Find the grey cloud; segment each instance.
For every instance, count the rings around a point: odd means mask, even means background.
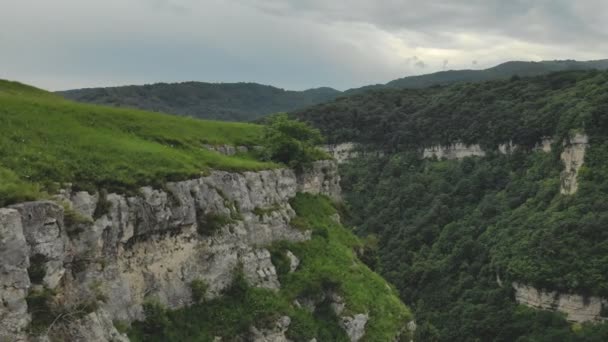
[[[353,21],[370,23],[388,31],[413,30],[423,32],[440,41],[450,40],[444,33],[467,32],[491,33],[528,41],[546,43],[562,43],[572,39],[588,41],[608,38],[608,30],[602,23],[588,21],[586,15],[595,11],[608,10],[606,2],[602,0],[440,0],[430,1],[406,0],[335,0],[331,1],[315,0],[261,0],[252,2],[245,0],[240,0],[258,8],[277,14],[309,16],[326,22],[341,21]]]
[[[608,2],[597,0],[436,0],[430,1],[396,0],[113,0],[95,1],[69,0],[40,1],[32,0],[0,0],[2,7],[0,14],[0,78],[12,78],[52,89],[164,81],[254,81],[294,89],[322,86],[346,88],[388,81],[399,77],[450,68],[488,67],[508,60],[563,59],[567,58],[586,59],[608,57],[608,27],[605,23]]]

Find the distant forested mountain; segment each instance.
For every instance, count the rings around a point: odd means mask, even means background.
[[[463,82],[474,82],[492,80],[506,79],[516,75],[521,77],[528,76],[536,76],[558,71],[585,70],[593,69],[604,70],[608,69],[608,59],[603,60],[587,61],[564,60],[532,62],[516,61],[512,61],[501,64],[494,67],[482,70],[451,70],[416,76],[410,76],[394,80],[384,84],[366,86],[347,90],[345,94],[359,93],[374,89],[393,88],[423,88],[438,85],[444,85]]]
[[[58,92],[63,96],[74,101],[122,107],[129,107],[207,119],[231,121],[252,121],[271,113],[296,111],[311,106],[330,101],[342,96],[347,96],[380,89],[424,88],[433,86],[467,82],[507,79],[516,75],[521,77],[542,75],[557,71],[596,69],[603,70],[608,69],[608,60],[588,61],[582,62],[570,60],[563,61],[519,62],[509,62],[484,70],[454,70],[397,79],[385,84],[371,85],[342,92],[334,89],[325,87],[299,91],[290,91],[270,86],[253,83],[205,83],[201,82],[167,83],[159,83],[150,85],[81,89]]]
[[[185,82],[172,84],[164,83],[138,86],[134,85],[130,86],[71,90],[59,92],[62,96],[75,101],[121,107],[129,107],[207,119],[234,121],[251,121],[267,114],[284,111],[291,111],[324,102],[336,98],[342,92],[329,88],[319,88],[302,91],[290,91],[270,86],[253,83],[219,83]]]

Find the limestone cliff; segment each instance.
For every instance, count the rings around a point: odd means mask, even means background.
[[[558,311],[564,313],[569,321],[577,322],[602,321],[608,319],[608,317],[602,317],[604,307],[608,307],[608,300],[592,296],[584,296],[577,294],[566,294],[553,291],[540,290],[533,287],[517,283],[511,284],[515,290],[515,298],[518,303],[531,307],[545,310]]]
[[[578,172],[583,164],[585,156],[586,149],[588,145],[588,136],[578,133],[563,143],[564,147],[563,151],[561,155],[561,159],[564,164],[564,169],[561,175],[561,185],[560,192],[563,194],[570,195],[576,193],[578,189],[578,182],[577,180]]]
[[[143,186],[136,195],[90,193],[66,189],[53,200],[23,203],[0,209],[0,341],[26,341],[32,338],[25,331],[35,317],[32,298],[52,292],[55,304],[62,309],[46,329],[37,333],[44,337],[55,334],[74,341],[124,341],[127,337],[115,330],[113,322],[140,320],[144,318],[142,307],[145,299],[153,297],[172,310],[192,303],[191,283],[201,279],[210,287],[206,295],[212,299],[231,283],[236,265],[242,265],[244,276],[251,285],[276,290],[280,285],[267,245],[277,241],[303,241],[310,238],[310,232],[291,228],[290,221],[295,214],[288,201],[299,192],[323,194],[335,199],[340,199],[339,177],[335,163],[321,160],[308,171],[298,174],[288,169],[235,173],[216,171],[198,179],[169,183],[161,190]],[[355,316],[353,322],[345,323],[345,328],[356,327],[354,336],[360,338],[363,323]],[[277,324],[277,335],[288,327],[290,318],[283,318]],[[297,261],[292,259],[292,267],[297,267]]]
[[[445,146],[443,145],[438,145],[426,148],[423,151],[423,158],[430,158],[435,157],[439,159],[445,158],[446,159],[461,159],[467,157],[474,156],[478,156],[482,157],[486,154],[479,145],[468,145],[461,143],[456,143],[454,144]]]

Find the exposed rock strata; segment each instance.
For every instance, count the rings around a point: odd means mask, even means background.
[[[561,154],[561,159],[564,164],[564,169],[561,175],[561,184],[560,191],[562,194],[569,195],[576,193],[578,189],[578,183],[577,179],[578,173],[584,162],[586,149],[588,146],[588,136],[581,134],[577,134],[564,143],[564,148]]]
[[[431,158],[435,157],[439,159],[461,159],[466,157],[477,156],[482,157],[486,155],[486,154],[478,144],[468,145],[461,143],[455,143],[451,145],[437,145],[426,148],[423,151],[423,158]]]
[[[592,296],[587,297],[576,294],[565,294],[552,291],[539,290],[533,287],[517,283],[511,284],[515,290],[515,298],[518,303],[531,307],[539,309],[563,312],[569,321],[578,322],[599,321],[608,319],[607,317],[601,317],[602,307],[608,307],[608,300]]]
[[[310,238],[310,233],[291,228],[289,223],[295,214],[288,201],[299,192],[323,194],[335,199],[341,198],[336,164],[325,160],[314,164],[312,169],[299,175],[288,169],[237,173],[217,171],[198,179],[169,183],[163,189],[141,188],[137,197],[114,194],[103,196],[65,190],[56,199],[69,209],[50,201],[22,203],[0,211],[0,319],[0,339],[17,340],[26,338],[24,332],[31,318],[25,299],[31,288],[54,289],[66,308],[78,307],[85,300],[96,298],[100,308],[59,328],[74,341],[105,341],[126,339],[112,327],[112,321],[128,322],[143,319],[142,303],[152,298],[169,308],[179,308],[192,302],[190,283],[200,279],[209,286],[208,297],[215,297],[231,283],[235,268],[242,265],[245,278],[254,286],[276,289],[280,286],[275,269],[266,246],[278,240],[303,241]],[[270,212],[261,216],[255,215],[254,210],[273,208]]]
[[[225,155],[230,156],[234,155],[238,153],[246,153],[250,150],[247,146],[243,146],[221,145],[210,145],[208,144],[203,146],[210,151],[212,151]]]
[[[346,143],[333,144],[329,145],[325,145],[322,149],[335,159],[337,163],[341,164],[345,162],[358,156],[359,154],[357,151],[357,144],[352,142],[344,142]]]

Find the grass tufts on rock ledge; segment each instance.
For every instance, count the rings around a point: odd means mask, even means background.
[[[346,305],[345,315],[368,313],[370,318],[362,341],[392,341],[413,317],[407,307],[400,301],[396,292],[388,283],[359,260],[354,250],[362,247],[363,243],[347,229],[331,217],[337,212],[329,198],[304,194],[298,194],[291,204],[298,215],[295,219],[303,228],[313,230],[312,240],[299,243],[278,242],[270,246],[273,262],[278,269],[282,286],[278,292],[248,286],[242,271],[238,268],[231,286],[219,298],[203,301],[196,301],[193,306],[174,311],[154,307],[147,322],[135,322],[128,334],[132,341],[211,341],[217,336],[231,342],[247,335],[251,326],[263,329],[272,326],[282,316],[289,316],[291,320],[286,336],[292,341],[310,341],[313,337],[320,341],[349,341],[340,324],[340,318],[334,313],[329,300],[329,293],[337,293],[343,298]],[[312,298],[318,301],[313,312],[293,304],[303,298]],[[292,251],[301,261],[296,271],[290,273],[289,260],[285,254],[287,250]],[[404,331],[401,337],[409,341],[408,332]]]

